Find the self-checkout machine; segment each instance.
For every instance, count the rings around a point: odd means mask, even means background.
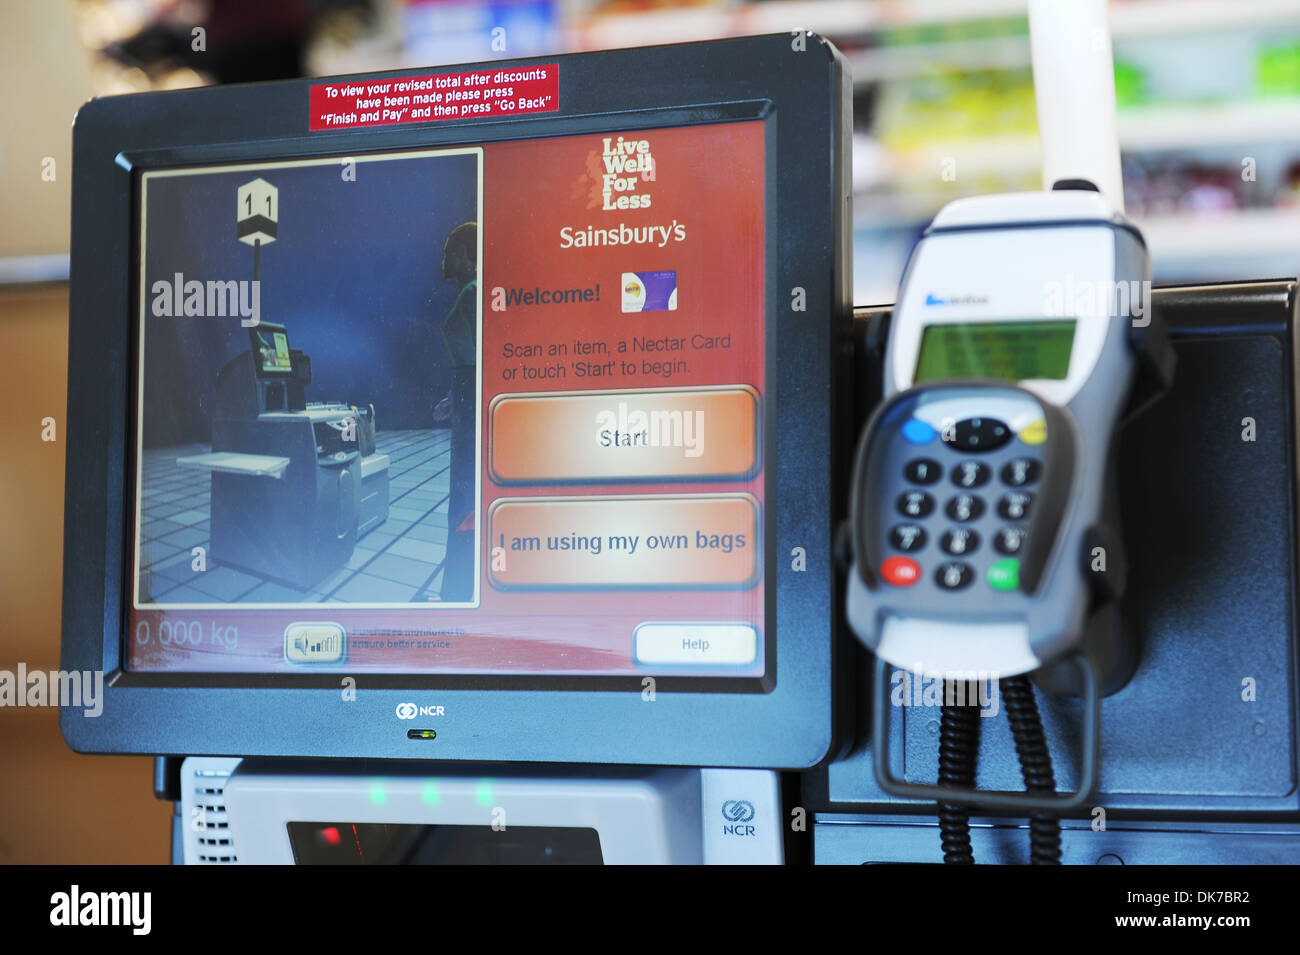
[[[172,861],[200,864],[783,864],[783,816],[779,775],[776,770],[554,766],[523,769],[509,764],[458,766],[431,774],[427,768],[398,763],[374,774],[327,762],[191,757],[180,762],[159,760],[156,783],[159,796],[177,795]],[[338,402],[305,402],[304,388],[311,383],[311,357],[290,346],[285,326],[263,321],[249,328],[250,349],[230,360],[218,376],[212,453],[178,458],[178,465],[212,471],[213,559],[307,587],[347,559],[360,536],[382,523],[388,508],[388,456],[356,443],[368,410]],[[279,206],[276,187],[258,177],[238,191],[238,239],[253,248],[253,281],[261,280],[261,246],[276,241]],[[297,639],[293,652],[305,660],[329,660],[339,653],[334,628],[316,629]],[[403,703],[394,715],[432,715],[442,708]],[[436,739],[436,729],[407,731],[411,739]],[[712,637],[708,625],[693,630],[691,639],[706,642]]]
[[[72,578],[109,581],[101,608],[82,591],[65,599],[65,666],[117,668],[101,721],[64,717],[64,733],[79,750],[199,754],[158,759],[155,792],[175,803],[174,856],[180,862],[552,861],[781,862],[808,821],[818,863],[939,862],[953,845],[983,862],[1052,861],[1058,826],[1063,862],[1294,861],[1300,842],[1295,765],[1295,283],[1291,280],[1155,290],[1150,313],[1045,315],[1043,287],[1079,248],[1078,278],[1116,285],[1149,278],[1140,234],[1123,221],[1115,142],[1109,54],[1103,4],[1031,4],[1031,25],[1048,191],[955,204],[939,216],[912,263],[898,309],[848,309],[848,86],[840,58],[813,37],[817,59],[787,59],[801,35],[558,58],[560,114],[531,129],[489,118],[446,128],[450,142],[479,142],[759,119],[766,127],[767,195],[783,228],[768,235],[767,334],[782,360],[769,359],[762,414],[767,476],[763,681],[702,683],[656,668],[657,685],[636,678],[434,681],[418,674],[383,675],[346,711],[337,706],[337,673],[236,678],[169,674],[166,682],[124,666],[112,554],[123,550],[103,486],[123,473],[109,452],[70,448],[70,517],[109,529],[108,562],[69,546]],[[281,143],[311,91],[299,83],[211,93],[244,122],[236,139],[328,154],[414,145],[397,130]],[[129,220],[129,181],[87,146],[115,114],[88,117],[78,159],[118,204],[92,221]],[[973,749],[969,706],[944,730],[943,677],[957,670],[993,691]],[[122,346],[98,338],[85,288],[73,282],[73,360]],[[211,132],[191,126],[141,136],[123,154],[145,165],[155,149],[207,143]],[[676,638],[727,646],[734,632],[670,618]],[[1025,254],[1041,271],[988,288],[1013,265],[997,255]],[[812,174],[796,160],[812,141],[830,146]],[[88,232],[74,231],[73,262],[92,268]],[[666,78],[649,93],[613,78],[654,73]],[[1075,562],[1101,548],[1106,570]],[[540,61],[510,65],[522,76],[550,67]],[[114,411],[76,406],[77,422]],[[960,321],[920,321],[931,308]],[[856,470],[849,451],[865,428]],[[421,127],[420,146],[441,133]]]
[[[593,864],[780,864],[784,861],[780,777],[774,770],[552,766],[522,770],[507,764],[450,768],[433,775],[424,767],[398,765],[360,774],[334,763],[192,757],[179,762],[159,761],[158,793],[179,788],[173,838],[174,861],[189,864]],[[213,559],[308,586],[347,559],[357,539],[382,522],[388,506],[388,456],[356,444],[366,410],[338,402],[305,402],[304,387],[311,383],[311,358],[290,346],[285,326],[261,321],[249,328],[250,349],[229,361],[218,376],[212,453],[179,457],[178,465],[212,471]],[[238,239],[253,248],[253,282],[261,279],[261,247],[276,240],[279,209],[277,187],[260,178],[239,187]],[[328,659],[337,654],[340,642],[331,628],[323,641],[306,634],[294,647],[302,659]],[[432,729],[410,731],[411,738],[437,739]],[[417,707],[398,704],[398,718]],[[294,498],[309,501],[307,508],[291,505]]]
[[[373,439],[373,411],[338,402],[307,402],[305,389],[313,381],[310,355],[292,347],[285,325],[261,320],[260,307],[246,325],[249,347],[228,361],[217,376],[210,452],[177,457],[177,466],[211,472],[211,558],[219,563],[307,589],[345,564],[363,534],[379,526],[387,516],[389,456],[376,451]],[[262,248],[277,241],[280,209],[278,188],[260,176],[237,187],[236,239],[251,247],[254,301],[260,301]]]
[[[817,35],[796,31],[770,36],[339,78],[100,99],[82,108],[76,128],[70,367],[99,376],[101,402],[70,393],[71,428],[100,439],[69,446],[64,666],[105,669],[107,692],[98,717],[63,711],[64,736],[79,751],[159,755],[155,792],[175,804],[173,855],[183,862],[782,862],[785,782],[838,751],[834,573],[829,559],[852,435],[839,395],[849,379],[850,83],[841,55]],[[478,573],[473,599],[395,604],[377,590],[356,601],[178,606],[135,599],[130,577],[137,444],[126,368],[174,402],[193,393],[182,375],[152,377],[137,347],[152,322],[129,278],[151,279],[148,238],[125,224],[199,203],[212,170],[273,184],[286,166],[323,167],[353,155],[382,169],[404,199],[358,212],[322,188],[317,193],[333,229],[368,234],[356,255],[421,241],[419,263],[390,279],[429,287],[456,278],[456,302],[431,303],[408,330],[422,342],[381,340],[364,321],[348,332],[382,362],[427,341],[441,347],[479,296]],[[288,322],[263,321],[217,385],[231,400],[211,456],[214,506],[226,478],[271,498],[295,469],[356,505],[356,452],[330,435],[342,409],[312,410],[300,388],[309,366],[290,345]],[[553,356],[574,349],[566,387],[520,385],[501,356],[551,328]],[[603,442],[595,426],[626,409],[654,423],[654,441]],[[175,619],[196,635],[239,621],[238,645],[150,640]],[[441,561],[436,533],[453,531],[430,494],[428,538],[409,537],[406,553]],[[140,185],[161,172],[176,178],[179,200],[151,208]],[[477,220],[479,275],[449,236]],[[624,298],[625,275],[650,277],[664,295]],[[531,541],[581,539],[586,549],[538,555]],[[294,428],[302,458],[265,438]],[[269,513],[249,511],[246,534],[277,526]],[[274,194],[259,186],[240,213],[254,214]],[[499,313],[490,304],[498,285],[520,293]],[[591,528],[613,535],[593,553]],[[373,95],[417,101],[371,106]]]

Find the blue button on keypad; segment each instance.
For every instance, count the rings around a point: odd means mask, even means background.
[[[934,428],[919,419],[911,418],[902,426],[902,435],[906,441],[917,446],[930,443],[938,436]]]

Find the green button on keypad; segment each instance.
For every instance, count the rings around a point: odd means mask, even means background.
[[[1019,560],[1012,558],[1008,558],[993,563],[989,568],[987,578],[990,587],[999,591],[1008,591],[1017,589],[1019,584]]]

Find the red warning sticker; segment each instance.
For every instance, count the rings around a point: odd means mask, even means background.
[[[558,111],[558,64],[489,68],[461,72],[369,80],[352,80],[311,86],[310,94],[310,127],[312,131],[536,113]]]

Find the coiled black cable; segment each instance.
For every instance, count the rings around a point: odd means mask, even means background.
[[[1054,792],[1056,788],[1051,760],[1035,698],[1033,686],[1027,675],[1000,679],[999,684],[1004,705],[1009,719],[1026,789],[1031,792]],[[1038,813],[1030,819],[1031,865],[1059,865],[1061,860],[1061,834],[1059,820],[1050,814]]]
[[[956,692],[956,682],[944,681],[944,701],[941,712],[939,766],[938,781],[940,785],[951,785],[969,788],[974,786],[979,745],[980,719],[977,693],[969,692],[959,697]],[[948,864],[975,864],[970,836],[969,810],[957,805],[939,804],[939,816],[944,862]],[[965,689],[972,691],[975,684],[968,684]]]

